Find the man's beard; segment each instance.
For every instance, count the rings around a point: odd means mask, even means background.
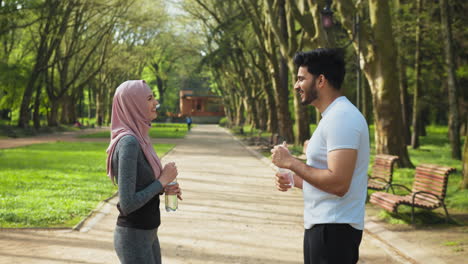
[[[314,80],[311,85],[310,89],[309,89],[306,91],[308,92],[304,91],[304,100],[301,101],[301,104],[304,105],[310,105],[312,102],[318,98],[318,94],[317,90],[315,86],[315,80]]]

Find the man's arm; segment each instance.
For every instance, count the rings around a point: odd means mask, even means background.
[[[319,189],[326,192],[342,197],[348,192],[351,182],[357,159],[357,150],[353,149],[340,149],[328,152],[327,157],[328,165],[328,169],[318,169],[307,165],[291,156],[288,151],[284,146],[276,146],[272,151],[273,154],[272,159],[273,163],[279,167],[290,169],[298,176],[310,184]]]
[[[294,175],[294,187],[301,189],[302,189],[303,185],[303,179],[299,176],[295,174]]]

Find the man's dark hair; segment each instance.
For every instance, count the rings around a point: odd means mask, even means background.
[[[328,81],[335,89],[339,90],[344,79],[345,73],[344,53],[342,49],[326,48],[320,48],[311,51],[303,52],[297,52],[294,57],[294,62],[297,67],[307,67],[309,73],[313,74],[316,77],[323,74]]]

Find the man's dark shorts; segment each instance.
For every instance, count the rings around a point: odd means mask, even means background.
[[[309,229],[305,229],[304,240],[304,264],[355,264],[359,259],[359,247],[362,237],[362,230],[355,229],[348,224],[318,224]]]

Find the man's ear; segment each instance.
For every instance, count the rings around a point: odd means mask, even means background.
[[[322,74],[320,74],[318,78],[319,81],[318,86],[323,87],[325,85],[326,79],[324,75]]]

